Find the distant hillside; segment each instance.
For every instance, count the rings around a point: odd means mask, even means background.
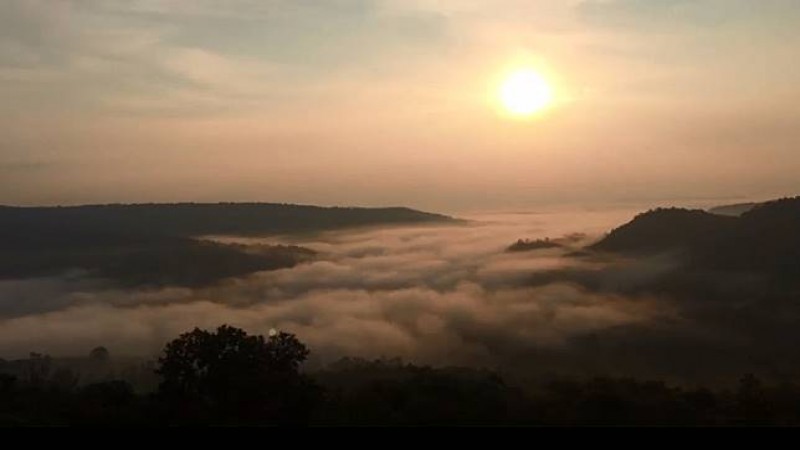
[[[591,247],[592,249],[611,252],[642,254],[685,249],[726,230],[736,222],[733,218],[715,215],[701,210],[692,210],[676,208],[660,208],[640,214],[630,222],[613,230],[602,240]]]
[[[720,215],[737,217],[751,210],[762,203],[751,202],[749,203],[743,203],[727,205],[723,205],[715,207],[708,209],[709,213]]]
[[[337,208],[276,204],[164,204],[108,205],[65,207],[0,207],[0,279],[8,279],[49,276],[76,269],[87,272],[89,276],[104,278],[128,285],[180,285],[193,286],[213,283],[224,278],[243,275],[257,271],[289,267],[312,258],[313,251],[294,246],[264,246],[255,250],[232,245],[197,241],[195,237],[209,235],[268,235],[316,232],[366,226],[456,222],[453,218],[402,208]]]
[[[712,264],[716,267],[742,270],[763,269],[773,273],[791,276],[800,275],[800,196],[767,202],[758,205],[735,220],[736,225],[727,233],[700,246],[698,253],[704,262]]]
[[[313,258],[314,252],[303,247],[278,245],[249,249],[234,245],[228,245],[185,238],[158,238],[151,241],[141,240],[135,243],[127,242],[122,239],[118,242],[106,240],[101,244],[96,243],[85,246],[43,248],[35,246],[4,251],[0,263],[0,279],[20,279],[38,277],[56,276],[67,271],[81,271],[85,276],[109,280],[124,286],[185,286],[196,287],[210,285],[226,278],[246,275],[254,272],[292,267]]]
[[[697,210],[671,209],[660,209],[641,214],[628,223],[614,230],[605,238],[590,248],[596,250],[618,253],[644,255],[672,251],[681,251],[688,255],[689,267],[729,271],[743,271],[759,273],[784,280],[800,275],[800,196],[763,203],[737,217],[720,216]]]
[[[88,233],[94,237],[111,234],[175,236],[230,235],[261,235],[324,231],[355,227],[379,225],[453,222],[452,218],[402,207],[384,208],[351,208],[259,203],[224,203],[214,204],[185,203],[173,204],[98,205],[67,207],[0,207],[0,233],[5,236],[42,232],[71,233],[82,237]]]

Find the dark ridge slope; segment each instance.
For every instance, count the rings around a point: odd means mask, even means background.
[[[735,225],[725,234],[700,246],[697,252],[708,265],[718,268],[745,270],[759,269],[776,275],[787,276],[800,275],[800,197],[795,197],[767,202],[759,205],[735,220]]]
[[[195,237],[206,235],[268,235],[316,232],[366,226],[457,222],[449,217],[402,208],[327,208],[311,206],[248,203],[196,204],[178,204],[101,205],[68,207],[0,207],[0,279],[10,279],[49,276],[72,270],[85,271],[90,276],[110,279],[128,285],[175,285],[198,286],[209,284],[228,277],[239,276],[258,271],[289,267],[312,258],[313,252],[296,246],[263,246],[256,250],[230,245],[197,241]]]
[[[693,267],[711,269],[755,272],[786,281],[793,277],[800,276],[800,196],[763,203],[738,217],[727,217],[696,210],[672,209],[660,209],[641,214],[628,223],[614,230],[605,238],[592,246],[593,250],[624,254],[644,255],[672,251],[682,251],[688,254]]]
[[[453,222],[450,217],[400,207],[388,208],[331,208],[297,205],[257,203],[231,203],[209,204],[184,203],[172,204],[98,205],[67,207],[0,207],[0,233],[7,236],[36,232],[69,233],[81,238],[90,235],[92,239],[110,235],[127,235],[191,236],[210,235],[255,235],[280,234],[334,230],[352,227],[399,224]]]
[[[675,208],[652,210],[638,215],[632,221],[613,230],[602,240],[590,247],[595,250],[619,253],[643,254],[677,250],[686,250],[704,240],[711,239],[717,234],[726,232],[736,221],[732,218],[711,214],[701,210],[691,210]]]

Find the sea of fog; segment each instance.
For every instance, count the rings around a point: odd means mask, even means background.
[[[88,279],[80,273],[66,273],[58,277],[0,281],[0,357],[12,360],[36,352],[58,356],[85,355],[98,344],[107,347],[113,355],[154,357],[167,341],[188,330],[228,324],[246,329],[250,333],[265,334],[274,329],[294,333],[312,349],[311,365],[328,363],[345,356],[369,358],[398,357],[418,363],[502,367],[525,355],[568,348],[572,340],[616,327],[661,320],[671,313],[655,299],[595,293],[568,282],[527,283],[532,275],[567,267],[589,267],[597,262],[568,255],[636,215],[640,208],[617,208],[477,213],[459,216],[469,221],[459,225],[375,228],[325,233],[312,236],[254,238],[218,237],[214,240],[257,246],[263,244],[296,244],[318,251],[316,260],[287,269],[260,272],[197,289],[173,287],[141,289],[122,288],[102,280]],[[504,250],[517,239],[560,238],[567,236],[568,248],[509,253]]]

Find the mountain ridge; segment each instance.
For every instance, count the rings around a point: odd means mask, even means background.
[[[418,223],[451,223],[459,221],[448,216],[420,211],[405,207],[366,208],[362,207],[322,207],[318,206],[275,203],[139,203],[135,204],[110,204],[36,207],[0,206],[0,232],[7,232],[11,226],[23,230],[28,227],[48,228],[51,223],[62,221],[58,224],[62,231],[109,232],[139,233],[178,236],[196,236],[231,233],[240,235],[281,234],[300,232],[326,231],[362,226]]]
[[[644,256],[670,252],[683,252],[689,268],[698,268],[731,271],[754,272],[786,280],[800,275],[800,197],[791,197],[764,202],[738,217],[718,215],[706,211],[675,208],[660,208],[637,215],[633,220],[611,231],[606,237],[589,247],[591,250],[635,256]]]
[[[268,236],[313,233],[360,227],[422,224],[459,223],[458,219],[403,207],[374,208],[332,207],[270,203],[148,203],[38,207],[0,206],[0,250],[5,256],[0,263],[0,280],[7,279],[55,276],[71,270],[86,271],[90,277],[106,279],[127,285],[168,285],[195,286],[211,284],[226,278],[244,275],[258,271],[291,267],[314,258],[314,252],[298,246],[264,245],[256,253],[234,245],[197,240],[205,236]]]

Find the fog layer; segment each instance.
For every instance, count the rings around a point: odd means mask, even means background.
[[[564,257],[570,248],[508,254],[504,248],[519,238],[557,237],[571,233],[587,233],[587,241],[630,215],[628,211],[525,214],[479,214],[469,225],[378,229],[323,234],[301,240],[237,238],[229,237],[216,240],[249,243],[299,243],[320,252],[317,260],[291,268],[257,273],[203,288],[126,289],[76,273],[50,278],[5,281],[0,284],[0,356],[21,357],[33,350],[58,355],[80,355],[97,345],[106,345],[118,354],[149,356],[156,354],[166,340],[194,327],[210,327],[225,323],[243,327],[254,333],[266,333],[272,328],[294,332],[311,346],[317,361],[327,362],[341,356],[400,357],[424,363],[495,365],[527,349],[564,347],[574,337],[623,325],[641,324],[672,313],[653,298],[591,293],[575,284],[562,281],[531,287],[525,286],[531,274],[569,267],[588,267],[597,263]]]

